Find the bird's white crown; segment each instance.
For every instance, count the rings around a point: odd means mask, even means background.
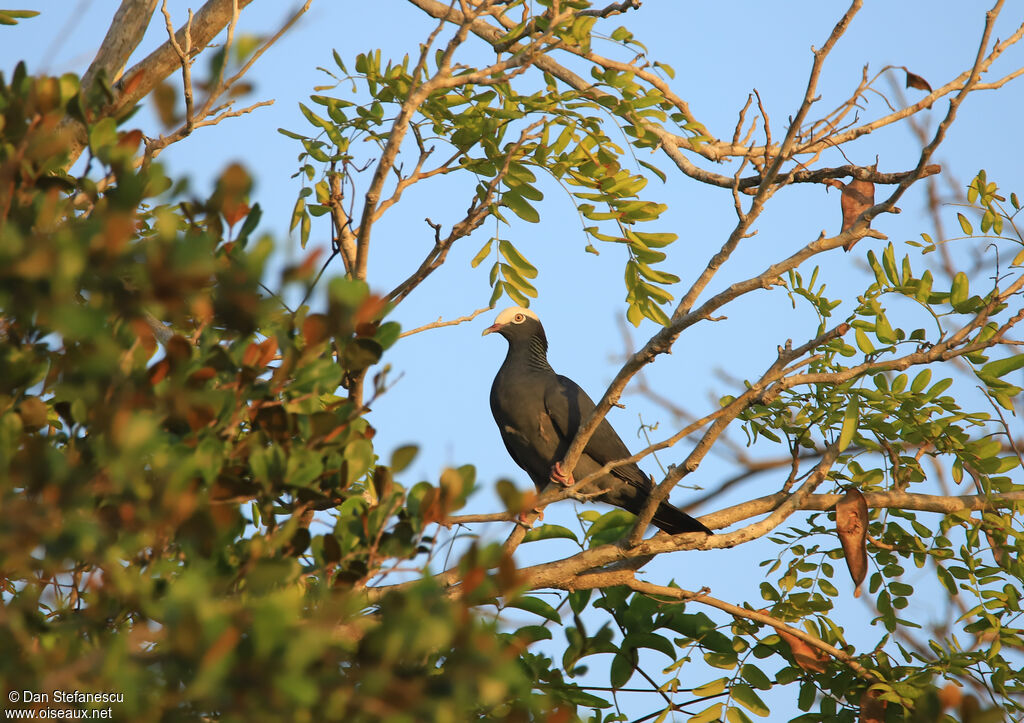
[[[495,325],[503,325],[511,323],[521,323],[526,316],[539,322],[538,316],[532,311],[526,308],[517,306],[513,306],[501,311],[495,319]]]

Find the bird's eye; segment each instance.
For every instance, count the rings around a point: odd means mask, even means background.
[[[521,313],[517,313],[512,320],[516,323],[522,323],[525,319],[525,315]]]

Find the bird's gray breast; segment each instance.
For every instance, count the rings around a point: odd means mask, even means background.
[[[499,373],[492,386],[490,398],[492,412],[504,440],[517,464],[531,470],[536,466],[552,464],[562,442],[561,438],[544,405],[544,380],[526,375],[511,375]]]

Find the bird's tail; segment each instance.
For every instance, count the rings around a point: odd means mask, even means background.
[[[700,522],[667,502],[663,502],[659,506],[652,519],[653,524],[663,531],[671,535],[689,532],[703,532],[709,534],[714,534],[710,529]]]

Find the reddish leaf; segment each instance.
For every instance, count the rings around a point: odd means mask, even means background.
[[[124,97],[132,95],[141,83],[145,76],[145,71],[140,69],[130,77],[130,78],[123,82],[123,89],[121,95]]]
[[[962,692],[960,687],[954,683],[950,682],[945,685],[943,689],[939,692],[939,699],[940,703],[944,709],[948,708],[955,709],[961,705],[963,698]]]
[[[868,509],[864,496],[856,488],[850,488],[844,496],[836,505],[836,527],[843,548],[846,561],[855,586],[854,597],[860,597],[860,587],[866,575],[867,569],[867,557],[866,544],[868,521]]]
[[[204,404],[193,404],[188,407],[186,411],[186,420],[191,430],[196,431],[207,426],[216,419],[216,413],[212,406]]]
[[[167,359],[163,359],[151,367],[149,371],[149,381],[151,385],[156,385],[166,377],[170,369],[170,365]]]
[[[152,329],[143,319],[136,317],[131,322],[132,328],[136,335],[138,341],[147,354],[147,358],[153,355],[157,347],[157,342]]]
[[[323,314],[309,314],[302,323],[302,335],[306,342],[307,348],[318,344],[324,340],[327,336],[327,317]]]
[[[118,146],[132,150],[137,150],[143,138],[143,134],[140,130],[136,129],[119,134]]]
[[[277,345],[276,340],[271,337],[259,343],[251,342],[244,353],[242,362],[244,366],[259,368],[264,368],[270,362],[277,350]]]
[[[250,210],[249,206],[245,201],[237,200],[225,200],[222,210],[222,213],[229,226],[233,226],[241,220],[246,217]]]
[[[245,199],[252,187],[252,179],[240,164],[234,163],[227,167],[218,180],[216,189],[211,203],[214,207],[218,207],[228,224],[232,226],[247,215],[250,209]]]
[[[426,525],[441,521],[444,515],[440,499],[440,491],[436,488],[431,487],[423,496],[421,503],[423,522]]]
[[[204,366],[199,369],[190,375],[188,379],[188,385],[192,388],[198,388],[211,379],[216,376],[216,370],[210,366]]]
[[[369,294],[355,311],[353,315],[353,323],[359,336],[372,336],[376,329],[376,324],[386,311],[388,303],[384,297],[374,294]]]
[[[486,569],[481,566],[474,566],[465,572],[462,577],[461,593],[465,596],[471,595],[486,578]]]
[[[322,253],[323,249],[317,247],[310,252],[302,263],[294,272],[294,278],[297,280],[307,279],[313,276],[317,268],[319,259]]]

